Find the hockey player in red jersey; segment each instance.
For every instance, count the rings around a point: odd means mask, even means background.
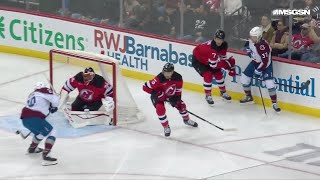
[[[224,81],[223,70],[221,69],[229,70],[229,76],[235,76],[235,58],[231,57],[227,59],[226,55],[228,47],[227,41],[224,41],[225,35],[224,31],[220,30],[217,30],[214,36],[213,40],[203,43],[198,45],[194,48],[193,53],[192,65],[195,69],[203,78],[203,85],[206,96],[205,98],[208,104],[214,104],[211,93],[212,87],[212,80],[214,77],[216,81],[220,90],[220,93],[223,99],[229,101],[232,99],[226,92]]]
[[[270,98],[272,102],[272,107],[276,112],[280,112],[281,110],[277,103],[277,99],[276,88],[274,83],[273,70],[271,53],[272,49],[266,40],[262,39],[262,35],[263,31],[260,27],[253,27],[250,32],[249,45],[246,50],[248,55],[251,60],[244,71],[241,76],[241,82],[245,93],[245,97],[239,102],[242,104],[249,103],[253,103],[253,98],[251,92],[251,81],[253,77],[262,81],[265,81],[266,87],[268,90]]]
[[[106,98],[109,101],[113,101],[112,96],[113,98],[113,89],[112,85],[107,82],[103,77],[99,75],[94,72],[93,68],[88,67],[82,72],[80,72],[73,77],[67,80],[64,85],[62,89],[61,94],[69,93],[74,90],[78,88],[79,94],[75,100],[71,105],[71,111],[84,111],[86,108],[90,111],[97,111],[102,105],[102,99]],[[111,107],[112,109],[115,107]]]
[[[165,136],[170,136],[171,131],[168,120],[166,114],[165,102],[168,102],[174,107],[178,110],[182,117],[185,124],[191,126],[196,127],[199,125],[190,119],[186,108],[186,104],[181,100],[183,81],[182,76],[178,73],[174,71],[174,65],[171,63],[166,63],[163,68],[162,72],[157,75],[156,77],[151,80],[146,82],[143,86],[143,90],[148,93],[151,94],[151,98],[152,102],[156,109],[156,112],[161,123],[164,128],[164,132]]]

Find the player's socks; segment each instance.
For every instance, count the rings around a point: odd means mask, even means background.
[[[38,144],[40,143],[42,139],[37,137],[36,135],[35,135],[32,140],[32,142],[29,147],[28,149],[28,153],[32,154],[33,153],[39,153],[43,151],[43,150],[42,148],[38,148]]]

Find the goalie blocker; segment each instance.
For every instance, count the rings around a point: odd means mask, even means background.
[[[64,106],[63,109],[65,115],[69,122],[74,128],[78,128],[83,127],[89,125],[101,125],[99,124],[111,125],[113,115],[112,115],[114,107],[113,94],[113,89],[112,85],[107,82],[103,77],[99,75],[94,72],[93,68],[88,67],[82,72],[80,72],[73,77],[67,80],[64,85],[60,93],[61,97],[61,103],[59,107]],[[78,88],[79,94],[73,102],[69,102],[69,93]]]

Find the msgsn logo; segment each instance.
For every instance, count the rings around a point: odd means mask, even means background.
[[[133,56],[134,58],[138,58],[147,60],[149,58],[156,60],[160,60],[165,62],[169,62],[182,65],[191,67],[192,54],[188,54],[181,52],[180,53],[173,49],[173,46],[170,42],[167,47],[161,48],[154,46],[147,45],[140,43],[136,42],[136,38],[129,36],[123,36],[119,34],[104,32],[99,30],[95,30],[94,35],[94,46],[103,49],[108,49],[108,55],[118,59],[129,58],[125,56]],[[121,53],[125,54],[127,55],[121,55]],[[109,52],[111,50],[114,52]],[[122,48],[121,46],[122,43]]]
[[[310,8],[309,10],[303,9],[276,9],[272,11],[272,15],[275,16],[288,16],[292,15],[297,16],[307,16],[311,14]]]
[[[84,38],[83,37],[79,37],[77,38],[73,35],[68,34],[64,34],[60,32],[55,32],[44,27],[43,24],[39,23],[35,25],[37,23],[25,21],[27,20],[22,21],[18,19],[15,19],[10,22],[9,28],[10,36],[15,40],[20,41],[24,41],[28,42],[30,41],[35,44],[39,44],[49,46],[54,46],[58,48],[62,48],[76,50],[85,50],[84,42]]]

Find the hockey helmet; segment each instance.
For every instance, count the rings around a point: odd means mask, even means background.
[[[36,83],[35,88],[36,89],[46,88],[46,84],[44,82],[40,81]]]
[[[253,37],[257,37],[257,38],[259,41],[262,37],[262,33],[263,33],[261,28],[257,26],[253,28],[250,30],[250,31],[249,35]]]
[[[219,29],[217,30],[216,31],[214,37],[220,39],[224,40],[225,38],[225,32],[223,30]]]
[[[174,71],[174,65],[171,63],[166,63],[163,67],[163,72],[170,72]]]
[[[95,74],[95,73],[92,67],[87,67],[83,72],[83,78],[85,82],[89,82],[94,78]]]

